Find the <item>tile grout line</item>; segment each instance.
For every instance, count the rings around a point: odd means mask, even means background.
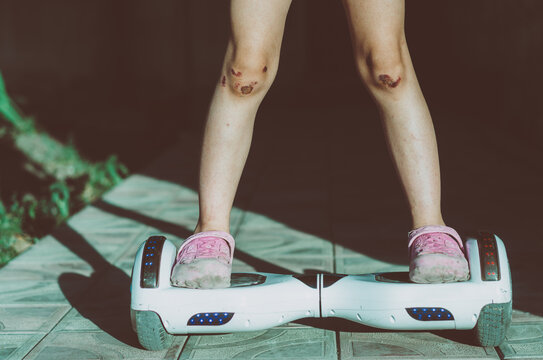
[[[53,331],[60,323],[70,312],[73,308],[73,306],[70,306],[70,308],[57,322],[38,342],[26,353],[22,359],[27,359],[27,358],[38,346],[40,344],[45,340],[45,338],[49,336]]]
[[[180,347],[179,351],[178,356],[175,357],[175,360],[179,360],[183,354],[183,352],[185,349],[189,340],[193,335],[186,335],[186,338],[182,345]]]
[[[340,331],[335,330],[336,350],[336,356],[338,360],[342,359],[341,358],[341,354],[340,337]]]

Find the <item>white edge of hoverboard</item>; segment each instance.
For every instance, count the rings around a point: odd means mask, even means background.
[[[419,284],[402,282],[394,283],[384,283],[376,280],[376,274],[354,275],[344,277],[333,285],[329,287],[323,287],[321,297],[323,317],[339,317],[378,328],[404,330],[431,329],[473,329],[476,324],[481,310],[485,305],[493,303],[506,303],[512,300],[512,294],[510,272],[505,248],[502,241],[495,235],[498,251],[501,277],[499,281],[483,281],[481,277],[481,270],[477,240],[469,237],[465,244],[469,263],[471,276],[469,281],[437,284]],[[427,308],[429,312],[434,309],[444,308],[452,314],[454,320],[422,321],[413,318],[407,313],[406,308]]]
[[[491,303],[505,303],[511,301],[511,280],[505,248],[500,238],[496,236],[502,278],[498,281],[481,281],[477,239],[468,238],[465,245],[471,271],[471,278],[465,282],[438,284],[392,283],[375,280],[378,274],[348,275],[325,287],[322,282],[323,276],[318,276],[319,285],[313,288],[291,276],[263,273],[255,273],[266,276],[266,281],[259,285],[210,290],[179,288],[171,286],[170,276],[177,250],[170,241],[165,241],[162,253],[157,288],[147,289],[139,287],[143,244],[139,249],[133,266],[131,310],[156,312],[160,317],[166,330],[172,334],[205,333],[224,333],[265,329],[303,318],[312,317],[338,317],[378,328],[405,330],[429,329],[473,329],[482,307]],[[420,321],[410,317],[405,309],[410,307],[445,308],[454,315],[454,320],[438,321]],[[189,326],[187,321],[193,314],[226,312],[235,314],[228,323],[217,326]]]

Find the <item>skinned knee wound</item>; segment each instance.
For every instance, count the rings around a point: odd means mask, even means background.
[[[390,75],[386,74],[382,74],[378,76],[378,80],[380,84],[381,84],[388,88],[395,88],[399,85],[401,81],[401,77],[399,75],[395,81]]]
[[[244,75],[242,72],[233,68],[231,68],[229,73],[223,75],[221,79],[221,86],[224,87],[228,86],[233,92],[240,96],[250,95],[256,89],[259,82],[253,79],[245,79],[249,77]],[[267,73],[267,66],[262,67],[262,73]],[[264,76],[259,74],[258,78]]]

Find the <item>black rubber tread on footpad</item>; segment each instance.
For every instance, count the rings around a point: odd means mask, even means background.
[[[481,277],[483,281],[498,281],[501,279],[500,272],[498,252],[496,239],[493,234],[486,232],[480,232],[478,235],[478,245],[481,268]]]
[[[142,257],[140,283],[140,288],[158,288],[158,277],[160,265],[160,259],[164,243],[166,238],[162,236],[151,236],[145,243]]]

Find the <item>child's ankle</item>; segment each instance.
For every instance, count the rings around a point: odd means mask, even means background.
[[[421,221],[413,222],[412,229],[417,229],[426,226],[447,226],[443,220],[442,220],[436,219],[438,220],[430,221]]]
[[[212,225],[198,224],[194,230],[194,234],[207,231],[220,231],[228,233],[230,233],[229,228],[228,226],[222,226]]]

